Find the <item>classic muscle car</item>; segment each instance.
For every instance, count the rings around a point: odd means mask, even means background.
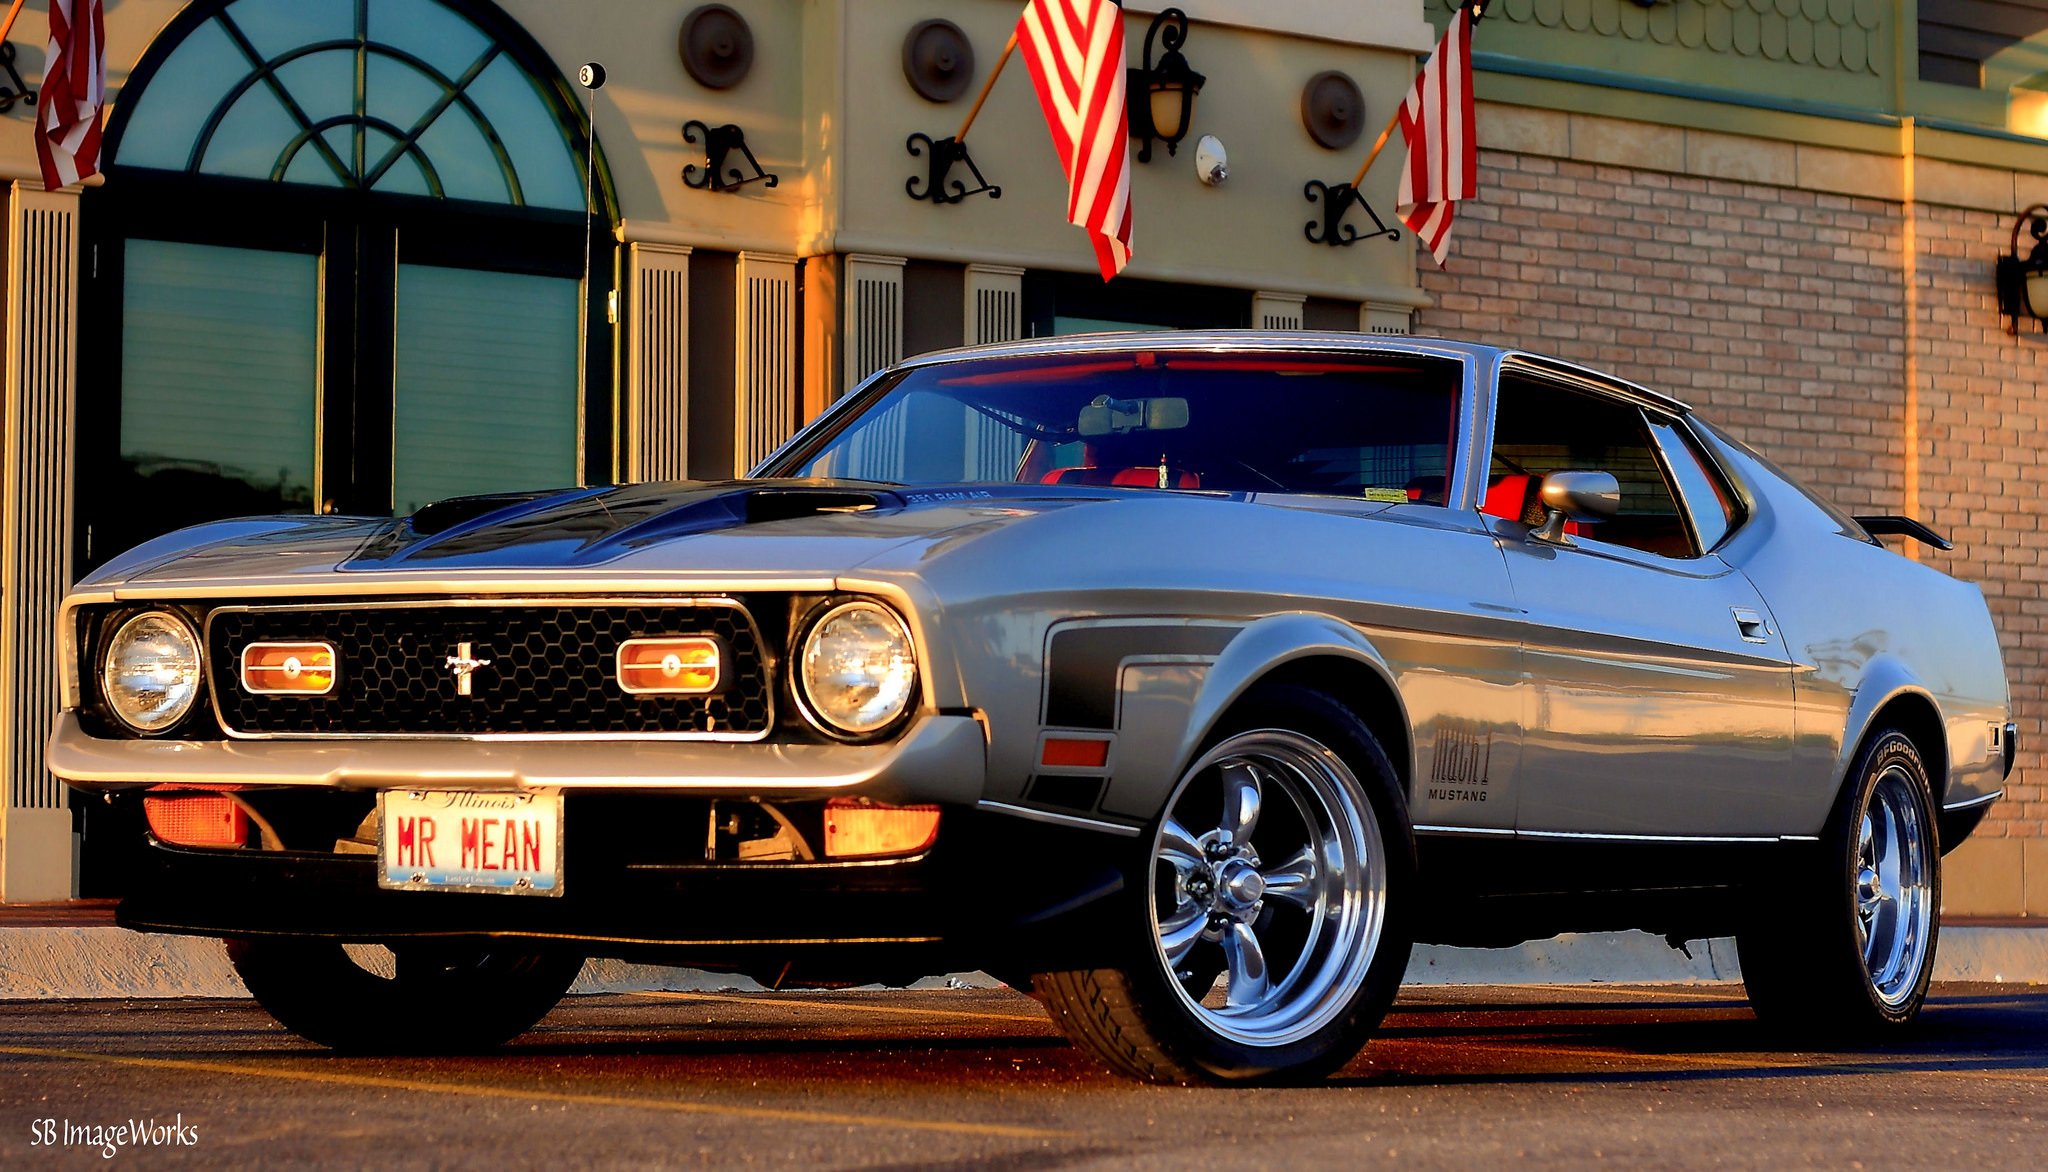
[[[1068,1036],[1126,1075],[1164,1082],[1315,1078],[1353,1057],[1389,1007],[1416,941],[1495,946],[1572,931],[1641,928],[1683,942],[1732,934],[1757,1015],[1786,1027],[1884,1036],[1921,1010],[1936,944],[1941,861],[2000,795],[2016,749],[1999,649],[1980,592],[1880,545],[1873,533],[1941,540],[1909,519],[1846,517],[1673,398],[1559,360],[1448,341],[1347,335],[1222,333],[1068,338],[922,356],[867,380],[742,481],[612,486],[449,500],[402,518],[279,516],[202,525],[140,546],[82,581],[61,608],[68,670],[50,768],[148,827],[124,925],[223,938],[253,995],[292,1031],[335,1048],[376,1051],[481,1048],[518,1036],[549,1010],[590,955],[736,970],[777,988],[875,982],[980,968],[1036,995]]]

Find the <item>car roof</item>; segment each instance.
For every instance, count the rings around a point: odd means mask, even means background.
[[[1433,336],[1369,334],[1337,331],[1207,330],[1199,331],[1126,331],[1063,335],[932,351],[903,360],[898,369],[970,360],[1145,350],[1210,351],[1269,351],[1312,350],[1409,355],[1470,361],[1483,366],[1497,363],[1560,375],[1648,402],[1676,414],[1690,413],[1691,407],[1678,399],[1607,373],[1553,356]]]

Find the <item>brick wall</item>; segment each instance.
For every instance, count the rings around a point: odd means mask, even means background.
[[[2037,331],[2006,335],[1996,311],[1992,261],[2010,248],[2011,214],[1922,205],[1916,218],[1921,335],[1919,366],[1923,511],[1937,519],[1958,548],[1928,560],[1949,572],[1981,584],[2000,632],[2024,752],[2006,793],[1972,843],[1976,870],[1983,872],[1989,909],[2002,910],[2012,902],[2015,872],[2023,912],[2048,914],[2048,727],[2048,528],[2043,525],[2044,503],[2048,503],[2048,457],[2042,445],[2048,426],[2048,338]]]
[[[1899,205],[1774,187],[1491,151],[1481,153],[1480,201],[1460,210],[1449,272],[1422,261],[1422,285],[1437,303],[1417,315],[1416,332],[1522,345],[1595,366],[1685,399],[1852,512],[1897,511],[1903,503],[1904,297],[1899,251],[1902,229]]]
[[[1899,512],[1906,508],[1906,225],[1898,202],[1495,150],[1481,151],[1480,199],[1460,211],[1448,272],[1421,258],[1421,281],[1436,303],[1417,314],[1416,332],[1525,346],[1608,370],[1687,400],[1850,512]],[[2013,786],[1978,835],[1987,841],[2032,839],[2039,849],[1972,845],[1984,867],[1963,859],[1964,888],[1991,883],[1974,872],[1999,870],[1997,896],[1984,895],[1983,909],[2017,913],[2038,900],[2048,912],[2048,793],[2040,782],[2048,736],[2048,552],[2048,464],[2040,443],[2048,424],[2048,338],[2005,336],[1996,313],[1990,263],[2006,249],[2011,215],[1920,204],[1916,212],[1920,514],[1957,541],[1956,553],[1929,557],[1931,564],[1982,584],[2002,634],[2025,750]],[[2040,872],[2021,894],[2021,853]]]

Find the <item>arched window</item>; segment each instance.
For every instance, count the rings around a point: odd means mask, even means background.
[[[227,515],[280,511],[404,512],[449,495],[559,486],[609,478],[612,467],[610,337],[586,338],[580,329],[607,330],[611,205],[602,165],[586,172],[584,118],[572,90],[533,39],[487,0],[196,0],[168,25],[116,95],[107,132],[107,183],[86,193],[80,222],[93,260],[83,306],[81,392],[91,425],[80,434],[81,560],[88,566],[174,526]],[[598,228],[586,223],[586,173],[594,173]]]
[[[577,211],[584,207],[578,137],[550,83],[524,66],[475,21],[438,0],[233,0],[198,20],[154,70],[126,123],[115,157],[122,166]]]

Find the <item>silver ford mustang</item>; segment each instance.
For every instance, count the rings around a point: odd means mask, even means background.
[[[1936,941],[1941,859],[1998,799],[2016,748],[1998,647],[1981,593],[1879,545],[1876,535],[1942,544],[1908,517],[1845,517],[1672,398],[1550,358],[1441,341],[1339,334],[1100,335],[928,355],[875,376],[742,480],[458,498],[401,518],[274,517],[202,525],[138,547],[79,584],[59,619],[69,665],[50,767],[134,827],[136,877],[119,917],[134,928],[222,937],[253,994],[289,1029],[336,1048],[377,1051],[482,1048],[521,1034],[556,1002],[588,955],[740,971],[776,987],[876,982],[979,967],[1037,996],[1067,1035],[1131,1077],[1168,1082],[1316,1078],[1354,1056],[1394,998],[1414,941],[1497,946],[1569,931],[1639,928],[1684,941],[1733,934],[1758,1016],[1788,1028],[1879,1036],[1910,1024],[1925,999]]]

